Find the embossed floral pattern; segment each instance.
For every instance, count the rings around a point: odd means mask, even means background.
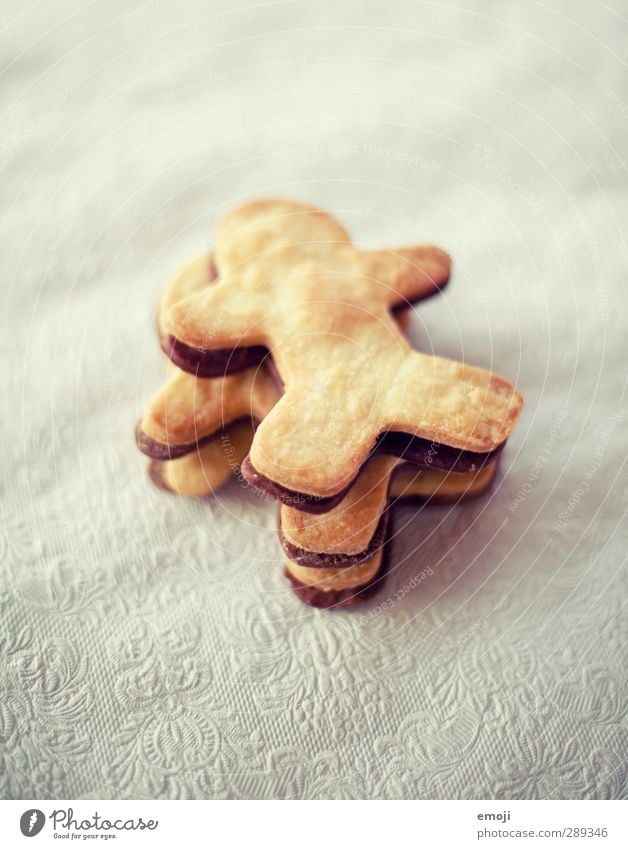
[[[625,185],[626,79],[618,3],[564,3],[565,20],[541,3],[345,3],[332,4],[330,26],[321,27],[321,3],[266,3],[269,27],[254,3],[208,19],[208,2],[139,3],[79,3],[69,26],[57,26],[56,4],[7,2],[3,33],[3,86],[16,97],[3,116],[0,323],[0,796],[8,798],[416,798],[616,798],[628,796],[625,763],[626,348]],[[527,396],[523,420],[506,447],[496,485],[488,497],[457,506],[413,505],[394,510],[391,570],[378,595],[358,610],[323,612],[301,606],[286,586],[276,534],[276,509],[234,479],[213,500],[178,499],[153,487],[132,438],[134,423],[165,372],[150,316],[163,285],[186,257],[209,248],[219,214],[245,198],[284,194],[334,210],[363,246],[436,241],[454,254],[450,290],[417,309],[411,332],[419,349],[496,369]],[[392,15],[399,37],[383,37]],[[252,36],[229,50],[235,32]]]
[[[0,783],[0,792],[6,797],[29,795],[28,788],[40,789],[34,796],[45,794],[62,795],[67,791],[66,771],[69,764],[74,770],[79,769],[91,746],[91,740],[86,730],[86,715],[92,703],[92,694],[86,681],[87,661],[78,651],[76,646],[63,638],[37,639],[31,627],[14,628],[11,636],[0,640]]]

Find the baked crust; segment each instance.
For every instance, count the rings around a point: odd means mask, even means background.
[[[387,251],[362,251],[353,246],[335,220],[319,210],[285,201],[258,201],[233,210],[220,226],[215,253],[221,276],[215,286],[176,304],[164,315],[164,328],[192,359],[178,364],[190,371],[209,361],[213,352],[260,346],[270,349],[287,390],[258,428],[243,473],[273,494],[270,483],[286,491],[325,500],[345,491],[369,456],[382,432],[398,431],[465,451],[484,453],[497,449],[510,434],[520,413],[522,398],[506,380],[488,371],[412,351],[388,312],[399,304],[437,291],[448,280],[450,258],[437,248],[429,246]]]
[[[280,536],[286,555],[286,572],[297,595],[308,604],[324,608],[350,605],[368,596],[382,575],[389,506],[413,498],[451,501],[480,495],[490,487],[498,467],[499,453],[519,414],[522,398],[501,376],[410,350],[396,324],[408,303],[438,291],[448,280],[449,257],[432,246],[387,251],[359,251],[339,224],[322,211],[289,202],[259,201],[236,210],[220,226],[214,259],[205,254],[183,268],[165,293],[156,318],[161,346],[182,371],[174,372],[147,409],[137,428],[138,446],[154,459],[148,470],[156,484],[181,495],[204,495],[220,486],[240,464],[247,479],[285,504],[280,509]],[[278,303],[259,311],[270,288]],[[254,422],[262,423],[250,451]],[[218,307],[211,324],[206,321],[211,306]],[[235,445],[227,459],[223,439]],[[185,331],[173,336],[173,326]],[[311,335],[324,341],[312,344]],[[232,337],[239,327],[237,345]]]
[[[253,426],[249,420],[244,420],[232,424],[225,430],[207,439],[192,452],[174,460],[164,461],[153,459],[149,465],[149,475],[157,486],[179,495],[189,497],[202,497],[214,493],[239,470],[242,461],[248,452],[253,436]]]
[[[386,539],[387,515],[385,511],[380,522],[383,526],[383,537],[374,551],[357,563],[350,560],[340,567],[341,560],[335,559],[332,566],[314,567],[292,559],[286,551],[285,572],[293,591],[302,602],[310,606],[326,609],[342,608],[367,600],[381,585],[387,571],[389,554]],[[389,509],[393,504],[412,499],[438,496],[438,500],[453,500],[453,488],[464,499],[476,497],[487,491],[493,482],[499,463],[497,458],[478,472],[464,475],[468,480],[468,487],[463,490],[462,486],[453,486],[443,495],[432,492],[429,476],[442,476],[444,485],[452,475],[430,472],[421,479],[421,472],[403,463],[397,470],[391,484]]]
[[[325,609],[343,608],[367,600],[382,584],[388,568],[388,549],[385,545],[369,560],[362,564],[345,569],[333,570],[304,569],[286,559],[284,572],[290,583],[293,591],[300,601],[310,606]],[[319,576],[314,573],[320,571],[326,573]],[[332,576],[331,572],[338,573]]]
[[[495,478],[499,463],[498,457],[477,471],[464,474],[416,468],[396,459],[380,458],[389,460],[389,466],[379,468],[371,461],[365,466],[356,483],[338,506],[324,516],[316,516],[286,507],[280,508],[278,524],[280,541],[287,558],[300,566],[318,568],[338,568],[356,565],[368,559],[383,545],[386,529],[387,514],[392,507],[410,501],[429,501],[435,503],[452,503],[479,497],[489,490]]]

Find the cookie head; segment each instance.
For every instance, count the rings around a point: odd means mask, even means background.
[[[277,261],[277,252],[296,247],[304,253],[318,248],[322,245],[336,245],[350,242],[349,234],[333,217],[322,211],[310,206],[282,200],[262,201],[258,200],[244,204],[226,215],[219,226],[216,242],[216,261],[219,268],[225,271],[233,271],[247,263],[253,261],[265,264],[265,260]]]

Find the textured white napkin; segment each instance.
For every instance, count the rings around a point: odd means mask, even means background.
[[[626,138],[628,115],[623,4],[416,2],[144,2],[77,5],[69,1],[8,8],[0,37],[3,94],[1,354],[0,794],[5,797],[615,797],[625,794],[622,725],[621,610],[626,540]],[[413,336],[419,347],[494,369],[518,385],[527,400],[522,420],[507,449],[494,493],[466,506],[398,509],[389,580],[376,598],[358,611],[329,613],[308,609],[293,597],[281,573],[274,510],[233,482],[215,500],[185,501],[153,489],[132,438],[136,417],[165,374],[152,323],[158,294],[179,263],[208,247],[219,215],[246,197],[279,195],[317,203],[337,214],[361,244],[386,245],[435,240],[454,254],[455,272],[446,294],[417,308]]]

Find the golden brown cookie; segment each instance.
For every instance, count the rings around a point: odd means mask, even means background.
[[[379,587],[384,579],[387,565],[387,550],[383,546],[372,557],[358,565],[345,568],[320,569],[304,567],[287,559],[284,564],[286,576],[289,580],[294,592],[301,601],[310,606],[327,609],[350,606],[365,600]]]
[[[291,558],[289,549],[284,545],[285,557],[284,563],[285,573],[294,592],[301,601],[311,606],[327,609],[350,606],[366,600],[380,587],[386,573],[388,554],[386,542],[387,509],[394,505],[416,499],[433,498],[440,502],[477,497],[489,489],[495,477],[499,461],[498,457],[482,469],[474,473],[459,474],[428,470],[419,470],[407,464],[401,464],[393,471],[390,486],[388,506],[384,506],[379,525],[382,529],[377,546],[360,559],[347,558],[344,562],[338,557],[328,560],[322,555],[309,565]],[[367,467],[360,476],[368,474]]]
[[[136,428],[136,441],[141,451],[157,461],[175,459],[198,450],[209,437],[241,420],[260,421],[280,396],[279,388],[265,367],[257,366],[222,378],[202,379],[173,367],[166,383],[151,400]],[[216,258],[207,252],[188,263],[179,270],[167,287],[157,308],[157,327],[160,340],[163,346],[163,315],[176,303],[207,288],[217,278]],[[177,491],[187,486],[183,479],[185,468],[192,477],[196,473],[194,461],[179,465]],[[171,472],[152,463],[151,474],[161,485]],[[208,457],[215,456],[212,447],[207,447]],[[191,488],[196,491],[196,484],[190,482]]]
[[[199,374],[223,373],[228,358],[235,350],[270,349],[285,387],[284,394],[258,428],[243,473],[275,497],[281,493],[329,500],[346,490],[384,432],[399,432],[468,452],[488,453],[501,446],[512,430],[521,410],[522,398],[506,380],[484,370],[412,351],[391,317],[389,309],[437,290],[449,277],[449,257],[437,248],[421,247],[392,251],[361,251],[351,244],[335,220],[318,210],[285,201],[260,201],[244,205],[226,217],[218,233],[216,255],[220,276],[215,285],[174,305],[163,317],[163,327],[170,335],[169,355],[183,368]]]
[[[279,535],[286,557],[301,566],[320,569],[345,567],[358,564],[369,558],[383,545],[386,528],[386,512],[389,506],[411,499],[421,499],[436,503],[454,502],[479,496],[489,489],[495,477],[499,462],[499,456],[493,459],[478,471],[461,473],[414,467],[397,458],[386,456],[376,456],[367,462],[358,477],[341,502],[329,512],[319,515],[283,506],[279,510]]]
[[[152,460],[149,466],[150,477],[160,487],[177,494],[189,497],[198,497],[212,494],[237,472],[243,459],[248,453],[253,436],[253,426],[247,419],[232,424],[226,429],[206,440],[193,451],[177,459],[164,461]]]
[[[141,451],[156,460],[168,460],[178,458],[195,451],[208,437],[240,419],[248,419],[257,422],[261,421],[281,395],[281,381],[268,358],[265,363],[218,378],[200,378],[173,367],[168,381],[151,400],[136,429],[136,439]],[[158,332],[163,346],[163,315],[180,301],[204,290],[215,280],[218,273],[218,259],[210,254],[204,254],[185,265],[174,277],[165,291],[157,311]],[[395,313],[395,320],[402,326],[407,327],[410,311],[405,308]],[[152,465],[152,474],[159,476],[159,466]],[[194,463],[189,463],[191,475]],[[178,477],[182,484],[181,471]]]
[[[429,468],[418,468],[395,457],[378,454],[366,463],[358,477],[340,503],[331,511],[321,515],[281,506],[279,516],[279,535],[286,557],[296,565],[318,569],[343,568],[361,563],[372,556],[383,544],[386,530],[386,510],[403,500],[418,499],[439,503],[467,500],[485,493],[493,482],[499,464],[499,455],[473,472],[459,473]],[[208,440],[196,451],[175,460],[163,462],[155,461],[151,464],[151,475],[157,484],[180,495],[201,496],[213,492],[237,470],[249,447],[252,437],[252,427],[245,422],[240,422]]]

